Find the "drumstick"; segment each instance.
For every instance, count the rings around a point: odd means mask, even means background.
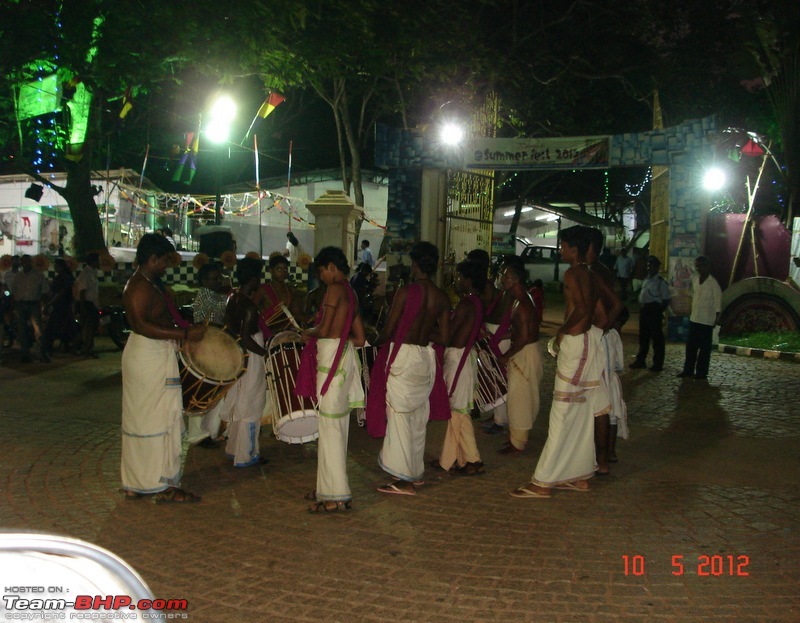
[[[295,319],[285,304],[281,303],[280,307],[286,315],[293,326],[300,331],[302,331],[300,326]]]

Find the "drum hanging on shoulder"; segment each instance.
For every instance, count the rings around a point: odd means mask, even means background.
[[[274,433],[279,440],[292,444],[301,444],[316,440],[319,435],[318,409],[316,403],[310,398],[298,396],[295,390],[297,376],[300,365],[300,356],[304,345],[298,333],[293,331],[284,331],[274,336],[269,342],[266,348],[265,367]]]
[[[190,414],[199,414],[208,410],[221,400],[227,392],[244,373],[246,369],[248,353],[241,347],[239,340],[223,329],[209,325],[202,340],[197,342],[183,341],[179,355],[184,410]]]
[[[475,403],[483,414],[490,411],[504,403],[507,397],[507,380],[503,370],[484,338],[475,342],[478,370],[478,384],[475,399]]]

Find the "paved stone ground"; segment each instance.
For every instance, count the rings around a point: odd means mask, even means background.
[[[457,478],[432,474],[417,497],[385,496],[374,490],[387,479],[375,464],[380,442],[352,427],[349,471],[356,500],[353,512],[310,516],[303,496],[315,483],[315,445],[291,446],[273,440],[264,428],[261,441],[268,466],[233,469],[220,450],[187,449],[185,487],[205,496],[201,504],[182,507],[123,501],[119,488],[120,355],[101,339],[99,361],[57,356],[53,365],[15,365],[12,353],[0,370],[0,495],[0,528],[50,531],[87,540],[119,554],[141,573],[157,597],[189,600],[189,619],[198,623],[320,621],[704,621],[800,621],[800,542],[797,531],[799,515],[800,367],[794,362],[713,354],[710,384],[674,378],[682,363],[682,345],[668,345],[666,370],[661,375],[638,369],[623,375],[632,439],[618,442],[619,463],[608,478],[594,480],[589,494],[559,492],[550,500],[517,500],[507,493],[529,479],[546,435],[554,362],[547,360],[542,406],[529,451],[515,459],[498,455],[503,438],[477,434],[488,472],[483,476]],[[722,575],[700,575],[700,556],[721,556]],[[428,455],[433,458],[441,445],[445,424],[429,425]],[[623,556],[643,556],[644,574],[625,574]],[[747,556],[746,576],[729,575],[729,557]],[[682,555],[686,573],[673,576],[672,557]],[[626,354],[635,354],[635,333],[625,332]],[[552,334],[557,319],[550,311],[545,331]]]

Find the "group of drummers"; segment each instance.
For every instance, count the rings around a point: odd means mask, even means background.
[[[371,436],[385,438],[377,461],[390,479],[377,490],[385,494],[414,495],[423,482],[426,426],[430,418],[449,421],[439,458],[430,465],[451,474],[476,475],[484,472],[471,417],[474,408],[494,412],[495,422],[509,429],[509,439],[501,454],[522,453],[538,410],[542,360],[538,341],[541,316],[527,291],[525,267],[513,257],[503,264],[497,283],[489,279],[489,254],[475,249],[456,268],[457,303],[452,310],[450,297],[433,283],[439,260],[438,248],[428,242],[415,243],[410,252],[412,281],[396,290],[384,323],[368,342],[356,295],[348,280],[350,266],[341,248],[325,247],[314,258],[313,267],[322,285],[307,297],[317,309],[312,319],[288,280],[288,258],[276,253],[269,258],[270,281],[262,284],[263,260],[252,253],[237,261],[234,289],[219,264],[209,263],[198,270],[199,289],[193,307],[193,324],[182,319],[161,281],[173,246],[163,236],[145,235],[137,246],[137,270],[125,287],[124,302],[132,332],[122,357],[123,391],[122,420],[122,479],[126,500],[154,497],[156,503],[192,503],[201,497],[180,488],[183,415],[188,415],[188,442],[211,449],[225,439],[225,452],[237,468],[262,464],[259,441],[262,424],[270,422],[276,438],[287,443],[318,442],[317,488],[307,494],[310,512],[333,512],[352,508],[352,494],[346,470],[349,429],[353,409]]]

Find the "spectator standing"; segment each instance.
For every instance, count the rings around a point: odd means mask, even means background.
[[[372,253],[370,249],[370,242],[366,239],[361,241],[361,245],[360,263],[369,265],[371,269],[375,267],[375,261]]]
[[[682,377],[692,376],[697,380],[707,380],[712,346],[713,329],[719,322],[721,307],[722,291],[716,279],[710,275],[710,259],[705,256],[700,256],[695,259],[695,268],[697,273],[692,279],[692,308],[683,369],[677,376]]]
[[[94,337],[98,327],[99,319],[97,306],[99,295],[97,272],[99,265],[99,254],[90,252],[86,257],[86,265],[79,275],[75,283],[74,290],[76,295],[81,335],[81,350],[79,354],[86,357],[98,358],[94,351]]]
[[[660,260],[654,256],[650,256],[647,263],[648,275],[643,283],[639,298],[640,306],[639,329],[639,350],[634,362],[630,364],[631,368],[645,368],[650,342],[653,344],[653,364],[650,370],[654,372],[662,372],[665,354],[665,339],[663,329],[663,315],[669,304],[670,298],[669,286],[659,274]]]
[[[623,302],[627,300],[628,293],[628,289],[632,275],[634,264],[633,259],[628,256],[628,250],[624,248],[620,250],[620,255],[617,259],[615,265],[615,272],[620,285],[620,295]]]
[[[41,308],[49,291],[49,286],[45,277],[42,272],[33,268],[31,255],[24,255],[21,260],[21,271],[16,274],[12,281],[10,290],[17,317],[17,333],[20,344],[22,363],[28,363],[32,361],[30,350],[32,342],[32,336],[41,330],[42,324]],[[42,340],[39,344],[41,354]]]
[[[69,350],[71,340],[75,337],[76,327],[73,312],[73,287],[75,279],[65,260],[61,258],[57,258],[54,263],[56,274],[51,284],[51,296],[48,302],[49,314],[42,338],[41,352],[42,362],[50,362],[53,340],[60,339],[63,350]]]

